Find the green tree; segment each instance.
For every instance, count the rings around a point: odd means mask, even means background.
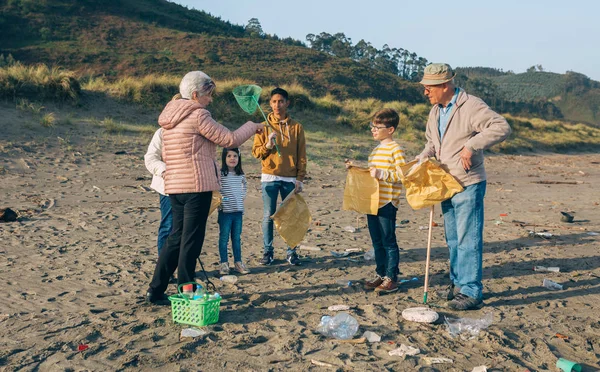
[[[264,38],[265,34],[259,21],[257,18],[251,18],[245,28],[247,34],[248,34],[252,37],[257,37]]]

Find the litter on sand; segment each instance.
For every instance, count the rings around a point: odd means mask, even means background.
[[[315,251],[321,251],[321,248],[317,247],[309,246],[305,245],[301,245],[298,247],[300,250]]]
[[[558,267],[552,267],[538,266],[534,266],[533,270],[537,272],[560,272],[560,268]]]
[[[485,366],[478,366],[473,368],[472,372],[487,372],[487,367]]]
[[[181,331],[180,336],[180,340],[186,338],[194,338],[205,335],[208,333],[207,331],[194,328],[186,328]]]
[[[369,331],[365,331],[362,337],[366,338],[369,342],[370,343],[380,342],[381,340],[381,336],[373,332]]]
[[[350,252],[342,252],[330,251],[330,252],[333,257],[340,258],[346,257],[350,255]]]
[[[231,284],[235,284],[236,283],[238,279],[237,276],[233,275],[227,275],[220,277],[220,280],[225,283]]]
[[[433,323],[439,319],[439,314],[427,307],[415,307],[413,308],[409,308],[402,311],[402,317],[407,320],[410,321],[422,323]]]
[[[316,360],[312,359],[311,360],[311,364],[318,366],[323,367],[337,368],[338,367],[332,364]]]
[[[543,279],[543,284],[542,282],[543,287],[544,287],[551,290],[562,290],[563,288],[563,286],[551,280],[547,279]]]
[[[403,356],[407,355],[408,356],[412,356],[416,355],[420,353],[420,349],[410,346],[402,344],[399,348],[390,351],[387,353],[391,356]]]
[[[333,311],[345,311],[350,309],[351,308],[347,305],[333,305],[328,307],[328,310]]]
[[[350,226],[345,226],[343,229],[343,230],[351,233],[354,233],[358,230],[354,227]]]
[[[529,235],[532,236],[536,236],[544,238],[550,238],[554,235],[548,232],[541,232],[529,231]]]
[[[492,324],[493,320],[493,313],[486,313],[481,319],[465,318],[450,318],[446,317],[445,320],[451,337],[455,337],[460,335],[462,339],[466,340],[475,338],[479,335],[480,331],[487,328]]]
[[[425,363],[430,365],[435,364],[442,364],[446,363],[453,364],[453,360],[448,358],[438,357],[424,357],[422,358],[421,358]]]

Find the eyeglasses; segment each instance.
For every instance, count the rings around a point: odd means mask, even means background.
[[[371,121],[369,124],[369,129],[371,130],[376,129],[374,130],[378,131],[382,129],[386,129],[389,127],[383,126],[375,126]]]
[[[445,84],[439,84],[441,85],[428,86],[424,86],[424,90],[428,93],[430,93],[433,88],[441,87]]]

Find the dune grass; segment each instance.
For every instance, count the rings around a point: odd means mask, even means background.
[[[48,100],[61,102],[70,101],[74,102],[78,100],[81,92],[81,87],[79,82],[74,73],[57,67],[50,68],[45,65],[26,66],[19,63],[0,68],[0,98],[16,100],[20,98],[24,98],[32,100]]]
[[[417,149],[425,143],[425,126],[431,106],[424,104],[411,104],[399,101],[384,102],[373,98],[339,100],[330,94],[315,96],[301,84],[293,83],[280,86],[290,93],[290,112],[306,129],[310,141],[315,143],[314,149],[323,160],[333,154],[364,159],[373,144],[367,125],[376,111],[383,108],[394,108],[401,116],[396,138],[406,147]],[[113,80],[102,77],[81,77],[79,81],[74,73],[57,68],[49,68],[43,65],[27,66],[17,63],[11,66],[0,67],[0,98],[13,99],[20,110],[32,113],[39,117],[41,125],[50,127],[60,122],[53,113],[43,114],[44,106],[36,101],[77,101],[86,92],[103,94],[112,99],[142,107],[158,114],[164,106],[177,92],[181,76],[165,75],[149,75],[142,77],[129,77]],[[494,147],[491,151],[504,152],[533,151],[586,151],[600,148],[600,129],[586,124],[576,124],[559,121],[547,121],[540,119],[527,119],[505,115],[513,129],[513,134],[506,142]],[[239,106],[232,93],[234,87],[254,83],[246,79],[216,81],[217,89],[210,111],[215,119],[233,128],[249,120],[258,121],[264,120],[258,109],[254,114],[245,113]],[[125,124],[106,117],[100,123],[108,133],[118,133],[133,132],[152,133],[156,126]],[[260,101],[261,107],[265,113],[269,112],[269,95],[274,86],[263,86]]]

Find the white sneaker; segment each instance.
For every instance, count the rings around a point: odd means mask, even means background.
[[[237,272],[241,274],[248,274],[251,272],[246,266],[243,262],[239,261],[234,263],[234,267]]]
[[[229,275],[230,271],[230,269],[228,263],[229,262],[223,262],[225,263],[221,263],[220,270],[220,274],[223,275]]]

